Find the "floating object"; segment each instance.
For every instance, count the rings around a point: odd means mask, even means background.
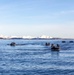
[[[58,43],[57,46],[54,46],[54,44],[51,45],[51,50],[54,51],[59,51],[60,49],[60,47]]]
[[[65,43],[67,41],[62,41],[62,43]]]
[[[59,51],[59,48],[57,47],[52,47],[51,50],[54,51]]]
[[[11,46],[15,46],[16,44],[17,43],[13,42],[9,45]]]
[[[69,43],[73,43],[74,41],[69,41]]]
[[[17,44],[14,42],[12,42],[9,44],[6,45],[15,46],[22,46],[27,44]]]

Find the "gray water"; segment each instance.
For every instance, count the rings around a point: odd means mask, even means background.
[[[69,43],[70,40],[66,40],[66,43],[62,43],[62,40],[25,40],[19,39],[21,40],[0,40],[0,75],[74,75],[74,43]],[[50,46],[45,46],[46,41],[47,42],[50,42],[52,45],[52,43],[57,44],[59,44],[61,48],[60,47],[60,51],[51,51],[51,50]],[[12,42],[16,42],[16,44],[20,44],[16,46],[11,46],[7,44],[10,44]],[[23,44],[23,45],[19,45],[21,44]]]

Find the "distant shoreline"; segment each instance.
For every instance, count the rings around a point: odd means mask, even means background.
[[[1,39],[9,40],[13,39],[17,39],[30,40],[74,40],[74,38],[0,38]]]

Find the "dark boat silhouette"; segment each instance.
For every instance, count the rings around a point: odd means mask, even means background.
[[[69,41],[69,43],[73,43],[74,41]]]
[[[17,43],[13,42],[9,45],[11,46],[15,46],[16,44]]]
[[[60,48],[56,47],[52,47],[51,50],[55,51],[59,51]]]
[[[60,47],[57,43],[57,46],[54,46],[54,44],[51,45],[51,50],[54,51],[59,51],[60,49]]]
[[[66,41],[62,41],[62,43],[66,43]]]

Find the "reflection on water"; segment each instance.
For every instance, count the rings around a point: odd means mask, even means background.
[[[59,58],[59,53],[61,52],[57,51],[51,51],[51,55],[52,59],[55,59]]]

